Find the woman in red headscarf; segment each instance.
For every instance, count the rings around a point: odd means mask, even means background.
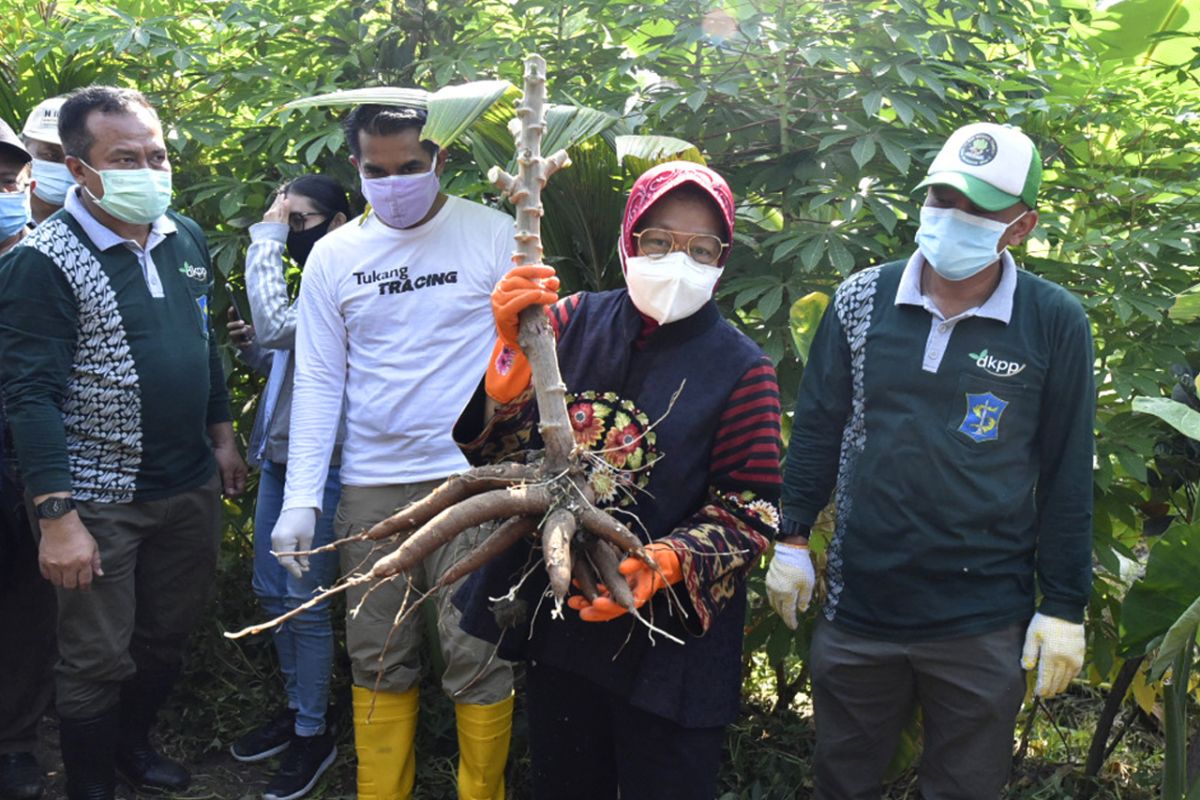
[[[570,596],[564,618],[553,620],[544,570],[528,568],[537,557],[531,545],[517,545],[470,579],[456,597],[465,631],[499,643],[501,657],[527,660],[526,681],[534,792],[536,798],[715,798],[725,726],[736,718],[740,701],[742,629],[746,606],[745,577],[776,532],[780,445],[778,388],[772,363],[753,342],[724,319],[712,297],[733,243],[734,205],[731,189],[716,172],[692,162],[668,162],[646,172],[634,183],[623,220],[619,250],[627,288],[557,299],[554,270],[543,265],[515,267],[492,292],[499,338],[482,392],[463,416],[454,434],[473,463],[503,461],[540,446],[529,369],[516,341],[519,311],[536,303],[549,306],[576,444],[592,452],[589,480],[599,503],[639,533],[659,570],[631,558],[620,565],[639,607],[636,617],[607,597]],[[494,603],[520,583],[514,600]]]

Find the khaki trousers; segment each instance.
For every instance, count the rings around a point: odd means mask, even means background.
[[[355,587],[347,591],[347,643],[354,685],[370,689],[392,692],[404,692],[418,682],[421,670],[422,624],[420,610],[412,614],[393,631],[394,622],[404,602],[415,603],[449,567],[486,537],[491,528],[483,526],[465,531],[448,544],[440,548],[407,575],[385,583]],[[464,633],[459,626],[460,613],[449,600],[462,581],[442,590],[425,602],[435,604],[440,650],[446,665],[440,678],[443,689],[454,703],[488,705],[508,698],[512,692],[512,666],[495,655],[496,646]],[[359,533],[408,504],[427,495],[440,481],[373,487],[344,486],[334,522],[335,535],[340,538]],[[368,571],[375,562],[392,551],[394,546],[378,547],[374,542],[355,542],[339,548],[342,576]]]

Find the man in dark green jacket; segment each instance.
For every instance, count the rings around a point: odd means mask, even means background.
[[[138,788],[180,790],[189,782],[186,769],[154,752],[147,733],[177,676],[187,635],[200,613],[214,574],[220,535],[220,489],[230,496],[241,491],[246,469],[234,445],[227,393],[209,312],[213,270],[204,238],[195,222],[168,210],[172,194],[170,166],[160,123],[145,98],[136,91],[95,86],[75,92],[60,109],[59,127],[68,166],[78,186],[68,190],[64,206],[0,261],[0,384],[11,422],[20,469],[37,516],[40,570],[57,588],[59,660],[56,669],[56,699],[69,798],[112,798],[114,766]]]
[[[999,797],[1011,764],[1013,726],[1026,688],[1023,669],[1038,668],[1035,692],[1043,697],[1062,691],[1078,671],[1085,653],[1083,617],[1090,590],[1094,382],[1090,328],[1080,304],[1064,289],[1019,269],[1006,248],[1020,244],[1036,226],[1041,159],[1029,138],[1015,128],[982,122],[961,128],[948,139],[921,185],[927,192],[913,257],[856,273],[840,287],[817,332],[800,390],[785,474],[781,536],[766,580],[771,603],[792,628],[811,595],[814,575],[806,546],[811,527],[836,486],[836,526],[827,553],[825,605],[810,649],[816,721],[816,797],[843,800],[880,797],[882,775],[915,702],[923,711],[925,744],[920,776],[923,797],[981,800]]]

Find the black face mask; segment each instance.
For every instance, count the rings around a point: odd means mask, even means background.
[[[323,237],[328,231],[332,218],[328,218],[320,225],[298,232],[289,230],[286,242],[286,248],[289,255],[296,263],[303,267],[316,241]]]

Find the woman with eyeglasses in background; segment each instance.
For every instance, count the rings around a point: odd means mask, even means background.
[[[315,242],[350,219],[350,208],[345,188],[328,176],[310,174],[294,179],[279,190],[261,222],[251,226],[245,278],[254,327],[240,319],[235,306],[231,306],[228,329],[244,360],[269,375],[259,406],[247,454],[250,463],[261,467],[254,526],[253,589],[267,617],[279,616],[309,599],[318,587],[332,585],[338,577],[337,553],[312,555],[307,572],[286,570],[272,554],[271,535],[283,502],[294,368],[295,308],[289,297],[285,275],[284,252],[302,269]],[[234,742],[229,751],[241,762],[261,761],[286,750],[281,766],[264,793],[265,800],[293,800],[307,794],[336,757],[336,746],[325,724],[334,642],[328,602],[322,604],[273,629],[274,641],[288,701],[272,718]],[[325,485],[323,508],[332,510],[318,519],[313,548],[333,542],[332,514],[341,491],[338,476],[339,450],[335,450]]]
[[[711,169],[689,162],[671,162],[651,168],[634,182],[622,222],[619,253],[627,288],[599,293],[583,292],[558,300],[554,269],[541,265],[514,267],[491,295],[499,337],[485,380],[485,388],[462,416],[454,434],[473,464],[513,460],[514,451],[541,447],[528,363],[517,342],[518,314],[527,307],[544,303],[554,332],[576,446],[591,453],[589,481],[598,503],[640,535],[657,568],[630,557],[619,565],[633,596],[637,619],[602,590],[598,596],[571,595],[560,619],[546,593],[546,570],[527,566],[534,554],[527,543],[515,545],[472,578],[454,599],[464,607],[462,626],[469,633],[499,643],[499,657],[527,660],[526,683],[534,797],[591,800],[716,797],[725,727],[739,714],[746,575],[775,535],[780,484],[780,406],[775,370],[760,348],[723,318],[713,297],[733,245],[734,199],[725,179]],[[501,629],[494,601],[519,585],[515,600]],[[575,543],[573,558],[587,557]]]

